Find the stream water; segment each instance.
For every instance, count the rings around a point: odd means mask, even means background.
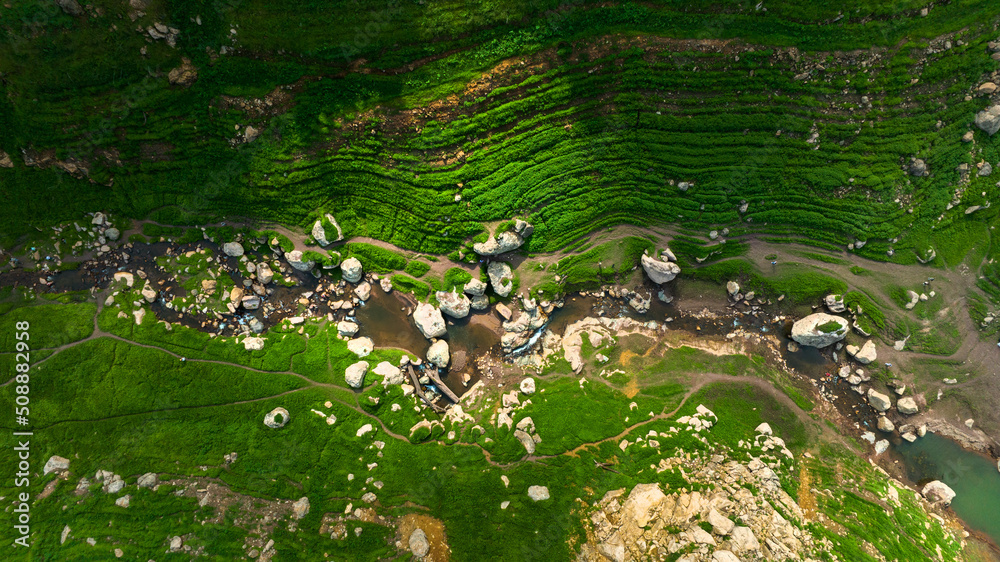
[[[951,505],[955,513],[971,527],[990,537],[995,544],[1000,544],[1000,473],[995,462],[964,449],[954,441],[928,432],[925,437],[910,443],[903,440],[893,448],[903,460],[908,479],[920,486],[932,480],[941,480],[957,493]]]

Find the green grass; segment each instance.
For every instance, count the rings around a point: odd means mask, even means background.
[[[410,276],[419,278],[426,274],[430,269],[430,265],[424,262],[413,260],[406,264],[404,271]]]
[[[431,291],[431,287],[427,284],[412,278],[405,275],[398,274],[391,277],[391,282],[394,289],[401,292],[414,294],[418,299],[423,300],[427,299]]]

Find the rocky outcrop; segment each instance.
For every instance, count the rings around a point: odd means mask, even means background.
[[[926,484],[920,492],[926,499],[932,503],[941,503],[946,506],[950,505],[956,494],[948,485],[938,480],[934,480]]]
[[[445,322],[440,310],[437,308],[427,303],[419,303],[413,313],[413,318],[417,327],[424,336],[428,339],[442,337],[447,333]]]
[[[975,125],[992,137],[1000,128],[1000,103],[977,113],[975,117]]]
[[[268,427],[276,429],[285,426],[288,422],[290,418],[288,411],[282,407],[277,407],[265,415],[264,424]]]
[[[437,291],[435,295],[440,307],[441,312],[455,318],[463,318],[469,315],[471,305],[471,301],[465,294],[452,291]]]
[[[641,262],[643,268],[650,280],[657,284],[667,283],[675,279],[680,272],[679,266],[675,263],[659,259],[655,259],[647,255],[642,255]]]
[[[355,258],[351,257],[343,261],[341,265],[342,276],[345,281],[352,283],[357,283],[361,279],[363,272],[362,264]]]
[[[427,352],[426,357],[428,361],[440,368],[445,368],[448,366],[450,359],[450,351],[447,341],[443,340],[438,340],[430,346]]]
[[[513,287],[513,279],[511,267],[508,263],[500,261],[495,261],[488,264],[487,271],[491,285],[495,293],[501,297],[505,297],[509,295]]]
[[[364,379],[369,367],[369,363],[365,361],[360,361],[349,366],[345,371],[345,380],[350,387],[358,389],[362,388],[364,383]]]
[[[505,253],[516,249],[523,245],[524,239],[518,233],[507,231],[495,237],[491,236],[485,242],[473,244],[473,249],[477,254],[485,256],[493,256]]]
[[[792,327],[791,338],[799,344],[820,348],[826,347],[843,339],[848,331],[848,322],[844,318],[823,313],[815,313],[795,322]]]
[[[315,266],[315,262],[311,260],[304,260],[302,251],[294,250],[293,251],[284,253],[285,259],[294,269],[301,271],[310,271]]]

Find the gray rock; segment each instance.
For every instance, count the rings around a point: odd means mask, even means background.
[[[126,495],[117,499],[115,503],[118,507],[127,508],[130,506],[130,501],[131,495]]]
[[[413,318],[417,327],[426,338],[430,339],[444,336],[447,332],[446,327],[441,311],[437,308],[427,303],[419,303],[413,313]]]
[[[520,382],[519,387],[521,392],[526,395],[531,395],[535,393],[536,389],[535,381],[532,377],[527,377]]]
[[[153,488],[157,485],[158,479],[156,473],[149,472],[144,474],[139,477],[137,483],[138,487],[145,488]]]
[[[359,357],[364,357],[370,354],[374,349],[374,343],[369,337],[360,337],[358,338],[354,338],[348,341],[347,345],[348,349]]]
[[[311,233],[312,236],[320,246],[325,246],[329,245],[330,241],[326,237],[326,233],[321,220],[316,220],[312,228]]]
[[[290,418],[288,411],[282,407],[277,407],[265,415],[264,423],[268,427],[276,429],[283,427],[287,424]]]
[[[500,261],[495,261],[488,264],[487,271],[491,285],[495,293],[501,297],[505,297],[509,295],[513,287],[513,280],[512,271],[508,263]]]
[[[895,427],[893,423],[885,416],[880,416],[878,420],[877,426],[879,430],[886,433],[890,433],[894,431]]]
[[[660,284],[672,281],[681,271],[679,267],[676,263],[653,258],[647,255],[642,255],[641,262],[643,268],[650,280],[657,284]]]
[[[910,175],[918,177],[929,176],[929,171],[925,161],[921,159],[914,159],[911,163],[909,169]]]
[[[467,296],[463,293],[443,291],[436,291],[435,296],[439,303],[441,312],[455,318],[463,318],[469,315],[471,306],[471,302]]]
[[[386,361],[381,361],[372,371],[373,373],[384,377],[383,381],[383,385],[399,385],[406,381],[400,368],[397,367]]]
[[[476,295],[471,300],[470,306],[472,310],[480,311],[485,310],[489,307],[489,298],[484,295]]]
[[[888,448],[889,444],[888,440],[883,439],[876,442],[874,446],[875,452],[877,456],[885,452]]]
[[[270,283],[273,279],[273,272],[268,264],[263,262],[258,264],[256,270],[257,279],[260,283],[265,285]]]
[[[158,295],[158,291],[153,288],[148,281],[143,287],[140,294],[144,297],[147,302],[151,303],[155,301]]]
[[[748,527],[736,526],[731,533],[731,545],[734,551],[739,552],[746,552],[755,551],[760,549],[760,545],[752,530]]]
[[[815,313],[799,320],[793,324],[791,338],[801,345],[810,346],[820,348],[828,346],[841,340],[845,337],[848,331],[848,323],[844,318],[823,313]],[[830,331],[820,330],[820,326],[832,325],[833,322],[841,326]]]
[[[310,509],[310,503],[308,497],[302,497],[292,505],[293,512],[293,516],[297,519],[302,519],[309,513]]]
[[[259,319],[253,316],[248,322],[248,326],[253,333],[260,333],[264,330],[264,326],[263,322]]]
[[[369,367],[369,363],[365,361],[360,361],[349,366],[345,371],[345,380],[350,387],[358,389],[362,388],[364,383],[364,379]]]
[[[242,306],[247,310],[254,310],[259,308],[261,303],[260,297],[253,295],[247,295],[242,297],[241,302]]]
[[[736,282],[730,280],[727,284],[727,292],[729,295],[734,297],[736,295],[740,292],[740,285]]]
[[[350,337],[355,335],[359,331],[359,327],[356,323],[344,320],[337,323],[338,334],[341,336]]]
[[[450,352],[448,343],[444,340],[438,340],[429,347],[426,355],[428,362],[432,363],[440,368],[445,368],[448,366],[450,359]]]
[[[371,292],[371,285],[367,282],[360,282],[354,290],[355,295],[362,301],[366,301],[370,298]]]
[[[120,237],[120,231],[116,228],[109,228],[105,231],[105,235],[109,241],[117,241]]]
[[[995,105],[987,109],[979,112],[978,112],[975,118],[975,125],[992,137],[1000,128],[1000,105]]]
[[[523,430],[518,429],[514,431],[514,435],[522,445],[526,451],[528,455],[534,454],[535,450],[535,443],[531,436]]]
[[[410,535],[408,542],[408,547],[415,557],[422,558],[426,556],[429,552],[430,545],[425,533],[421,528],[416,528]]]
[[[43,467],[43,475],[46,475],[54,471],[61,471],[68,470],[70,463],[70,461],[66,458],[54,455],[50,457]]]
[[[244,248],[240,243],[236,242],[228,242],[224,244],[222,249],[225,254],[232,257],[239,257],[244,255]]]
[[[845,311],[846,307],[843,301],[843,295],[832,294],[825,297],[825,306],[833,313],[841,313]]]
[[[991,175],[993,170],[991,164],[988,162],[984,162],[983,166],[979,169],[978,176],[982,177],[986,177]]]
[[[56,4],[67,14],[73,16],[79,16],[83,14],[83,10],[77,0],[56,0]]]
[[[355,258],[351,257],[343,261],[341,265],[342,276],[345,281],[352,283],[357,283],[361,279],[363,272],[362,264]]]

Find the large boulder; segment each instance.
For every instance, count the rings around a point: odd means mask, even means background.
[[[417,327],[425,337],[429,339],[443,336],[447,333],[445,323],[441,311],[437,308],[427,303],[419,303],[413,313],[413,318]]]
[[[945,506],[950,505],[956,494],[949,486],[938,480],[934,480],[926,484],[920,493],[929,501],[933,503],[942,502]]]
[[[432,344],[428,350],[426,355],[428,362],[432,363],[440,368],[445,368],[448,366],[450,359],[450,351],[447,341],[443,340],[438,340]]]
[[[815,313],[799,320],[793,324],[791,338],[799,344],[819,348],[826,347],[843,339],[848,331],[849,323],[844,318],[823,313]]]
[[[344,280],[353,283],[357,283],[361,279],[363,272],[362,264],[355,258],[351,257],[343,261],[341,265],[342,276]]]
[[[413,555],[418,558],[423,558],[429,553],[430,547],[426,534],[421,528],[416,528],[410,535],[408,542],[408,546]]]
[[[351,337],[355,335],[359,330],[359,326],[357,323],[345,320],[339,321],[337,325],[338,335],[346,337]]]
[[[1000,104],[991,107],[985,110],[978,112],[975,118],[975,124],[981,129],[991,136],[1000,130]]]
[[[298,501],[294,502],[292,506],[293,510],[293,516],[297,519],[302,519],[309,513],[310,509],[310,503],[308,497],[301,497]]]
[[[349,350],[360,357],[364,357],[370,354],[374,349],[373,341],[367,337],[360,337],[358,338],[354,338],[348,341],[347,346]]]
[[[325,246],[329,245],[330,241],[326,238],[326,233],[321,220],[316,220],[312,228],[311,233],[312,236],[320,246]]]
[[[260,283],[265,285],[271,282],[273,279],[274,274],[270,267],[267,263],[261,262],[263,263],[258,264],[256,270],[257,279]]]
[[[901,414],[910,415],[915,414],[919,412],[919,408],[913,397],[903,397],[898,400],[897,405],[897,409]]]
[[[470,299],[463,293],[443,291],[438,291],[434,294],[439,303],[441,312],[455,318],[463,318],[469,315],[471,304]]]
[[[244,248],[240,243],[236,242],[228,242],[223,245],[222,251],[228,256],[235,257],[239,257],[244,255]]]
[[[548,488],[545,486],[539,486],[535,485],[528,488],[528,494],[529,498],[536,502],[549,499],[550,497]]]
[[[869,340],[859,349],[855,346],[848,345],[846,349],[849,355],[853,356],[859,363],[867,365],[877,359],[876,347],[873,341]]]
[[[281,407],[277,407],[265,415],[264,423],[267,427],[274,428],[280,428],[287,424],[290,418],[287,410]]]
[[[362,388],[365,376],[369,367],[369,363],[365,361],[360,361],[349,366],[345,371],[345,381],[353,388]]]
[[[397,367],[386,361],[381,361],[372,371],[372,372],[383,377],[383,385],[398,385],[404,383],[405,379],[400,368]]]
[[[302,252],[298,250],[293,250],[293,251],[285,253],[285,259],[292,267],[300,271],[310,271],[315,266],[315,262],[311,260],[304,260]]]
[[[679,266],[674,262],[653,258],[647,255],[642,255],[641,262],[644,270],[649,278],[655,283],[660,284],[672,281],[680,272]]]
[[[495,237],[491,236],[486,242],[473,244],[473,249],[478,255],[495,256],[519,248],[524,242],[523,238],[519,235],[513,232],[507,231]]]
[[[265,342],[264,338],[256,337],[251,337],[243,340],[243,344],[246,351],[254,351],[263,349]]]
[[[867,395],[869,404],[877,411],[884,412],[888,410],[891,406],[891,401],[889,396],[878,392],[873,389],[869,389]]]
[[[486,284],[478,278],[474,278],[464,285],[464,292],[470,295],[475,296],[480,296],[484,295],[486,288]]]
[[[511,267],[508,263],[500,261],[495,261],[488,264],[487,271],[491,285],[495,293],[501,297],[505,297],[510,294],[513,287],[513,279]]]

